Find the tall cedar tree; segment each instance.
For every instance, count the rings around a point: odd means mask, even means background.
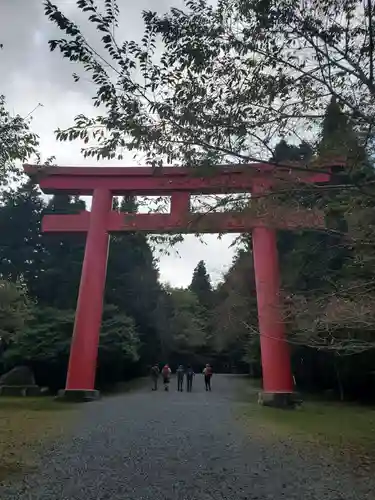
[[[201,306],[208,310],[212,307],[212,287],[209,275],[206,268],[205,262],[201,260],[194,269],[191,283],[189,289],[196,295]]]

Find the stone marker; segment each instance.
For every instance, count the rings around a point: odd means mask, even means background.
[[[40,394],[40,388],[36,384],[34,375],[31,369],[26,366],[19,366],[12,369],[0,377],[0,396],[36,396]]]

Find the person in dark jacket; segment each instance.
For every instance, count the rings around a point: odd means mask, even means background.
[[[187,392],[191,392],[192,390],[193,377],[195,376],[193,368],[189,365],[187,368],[186,374],[187,386]]]
[[[178,391],[181,392],[183,391],[183,384],[185,372],[183,365],[179,365],[178,369],[176,370],[177,378]]]

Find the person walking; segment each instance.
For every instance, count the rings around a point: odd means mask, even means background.
[[[169,386],[170,380],[171,370],[168,364],[167,364],[163,367],[162,372],[162,374],[164,386],[165,391],[167,391],[169,390]]]
[[[183,365],[179,365],[178,369],[176,370],[177,378],[178,391],[181,392],[183,391],[183,385],[184,377],[185,373]]]
[[[193,368],[189,365],[187,368],[186,374],[187,386],[187,392],[191,392],[192,390],[192,386],[194,374],[194,372]]]
[[[152,391],[157,391],[158,387],[158,381],[160,373],[160,371],[158,365],[159,364],[154,364],[151,369]]]
[[[206,391],[211,391],[211,385],[212,373],[212,369],[210,365],[208,364],[207,363],[203,371],[204,376],[205,386]]]

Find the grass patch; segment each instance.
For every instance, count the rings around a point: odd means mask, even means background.
[[[243,415],[249,423],[254,422],[264,437],[272,439],[278,438],[290,441],[297,444],[309,445],[309,449],[313,449],[314,446],[331,451],[351,460],[355,460],[365,464],[374,462],[375,454],[375,409],[352,404],[317,401],[307,401],[297,410],[283,410],[260,406],[256,403],[255,394],[251,394],[251,402],[241,405]]]
[[[0,397],[0,482],[12,474],[27,471],[37,466],[37,454],[39,446],[47,440],[59,436],[64,429],[75,411],[75,406],[58,403],[51,398],[47,397],[32,398]]]

